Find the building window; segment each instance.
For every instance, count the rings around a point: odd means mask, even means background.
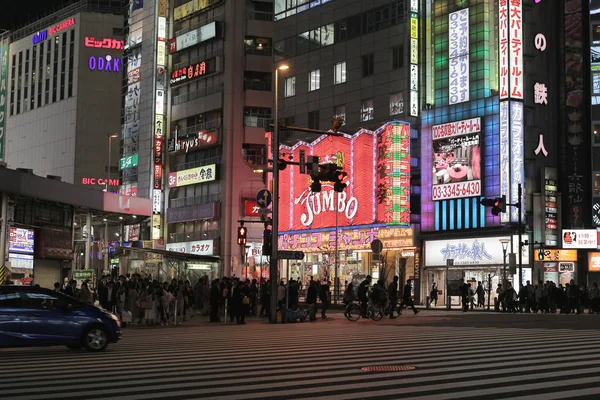
[[[244,107],[244,126],[249,127],[260,127],[269,128],[269,124],[271,123],[271,108],[251,107]]]
[[[600,173],[595,173],[594,176],[594,195],[596,196],[600,195]]]
[[[66,90],[66,56],[67,50],[66,52],[67,46],[66,48],[67,42],[67,32],[63,32],[62,36],[61,51],[61,74],[60,87],[61,85],[60,92],[60,100],[63,100],[65,98]]]
[[[320,89],[320,70],[316,69],[318,70],[314,70],[310,71],[309,76],[309,91],[314,91]]]
[[[594,140],[594,144],[599,145],[600,145],[600,122],[594,122],[593,126]]]
[[[334,107],[334,118],[340,118],[344,120],[344,122],[346,118],[345,105],[339,105]]]
[[[362,100],[361,113],[361,121],[363,122],[373,120],[374,116],[374,110],[373,101],[372,99]]]
[[[374,55],[375,54],[372,53],[362,56],[362,67],[363,77],[367,77],[373,75],[374,73]]]
[[[57,101],[58,72],[59,40],[59,36],[55,36],[54,41],[53,61],[52,80],[52,101],[53,103]]]
[[[72,97],[73,95],[73,80],[74,58],[74,43],[75,37],[74,30],[71,30],[70,33],[69,57],[69,61],[68,84],[68,97]]]
[[[284,117],[284,125],[287,126],[294,126],[295,124],[295,118],[294,116]]]
[[[37,107],[41,107],[42,105],[42,93],[43,89],[42,85],[43,79],[43,68],[44,62],[43,64],[44,50],[44,42],[40,42],[39,57],[38,66],[37,87],[38,85],[37,94]]]
[[[295,96],[295,91],[296,77],[294,76],[285,79],[285,87],[284,94],[286,98],[289,97]]]
[[[47,44],[47,45],[45,61],[46,63],[45,95],[44,102],[45,105],[49,104],[50,82],[51,68],[50,63],[51,65],[51,46],[52,42],[51,40],[45,43]]]
[[[244,40],[245,50],[245,54],[258,55],[268,56],[272,56],[272,38],[266,37],[261,37],[247,36]]]
[[[16,107],[15,114],[17,114],[21,113],[21,98],[22,78],[23,56],[23,52],[19,52],[18,59],[18,65],[17,67],[18,71],[17,80],[18,78],[17,85],[17,102]]]
[[[271,72],[266,72],[244,71],[244,86],[245,90],[266,91],[271,91],[271,86],[272,76]]]
[[[398,69],[402,67],[403,65],[403,47],[404,46],[401,45],[391,48],[392,52],[392,69]]]
[[[319,110],[315,110],[317,111],[312,111],[308,113],[308,128],[311,129],[319,129],[319,124],[320,114]]]
[[[403,113],[404,111],[404,102],[403,93],[401,92],[396,92],[398,93],[394,93],[390,94],[390,100],[389,105],[390,109],[389,111],[389,115],[398,115]]]
[[[340,62],[335,64],[334,69],[334,83],[336,84],[340,84],[346,82],[346,62],[344,61],[345,62]]]
[[[16,55],[12,56],[11,77],[11,85],[10,106],[10,115],[12,116],[15,112],[15,93],[16,61]]]

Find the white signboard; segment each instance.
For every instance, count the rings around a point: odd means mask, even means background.
[[[509,124],[510,118],[509,105],[509,101],[501,101],[499,108],[499,114],[500,124],[499,129],[500,133],[499,137],[500,141],[500,194],[505,195],[507,199],[510,199],[510,129]],[[501,213],[501,222],[510,222],[510,213]]]
[[[520,200],[518,194],[518,184],[524,185],[524,107],[522,102],[511,101],[510,106],[511,111],[510,115],[511,137],[511,160],[510,164],[511,172],[511,189],[510,204],[517,204]],[[517,222],[519,218],[518,207],[511,207],[511,221]],[[524,206],[521,214],[524,214]]]
[[[157,189],[153,189],[153,213],[158,214],[160,214],[162,210],[162,191]]]
[[[140,225],[138,224],[135,225],[127,225],[124,227],[125,233],[125,241],[139,241]]]
[[[193,46],[202,42],[216,37],[216,21],[209,24],[196,29],[179,36],[177,36],[176,41],[177,51],[180,51],[186,48]]]
[[[500,1],[498,14],[499,18],[498,24],[499,28],[499,33],[498,38],[499,42],[498,46],[499,50],[499,95],[500,99],[506,99],[509,95],[509,41],[508,2],[504,2]]]
[[[425,266],[430,267],[441,266],[445,267],[448,259],[454,259],[454,266],[503,265],[503,249],[500,239],[510,239],[509,235],[501,237],[493,237],[430,241],[425,241]],[[522,265],[529,265],[529,255],[528,246],[523,246]],[[518,235],[514,235],[512,239],[512,252],[518,253]],[[511,243],[508,244],[506,262],[508,267],[508,255],[511,251]],[[528,240],[528,235],[523,235],[522,240]]]
[[[523,60],[523,39],[522,0],[511,0],[508,2],[509,8],[509,16],[510,16],[508,29],[509,33],[509,48],[510,70],[510,98],[523,100],[523,83],[524,79]]]
[[[449,15],[449,104],[455,104],[469,101],[469,8],[454,12]]]
[[[214,240],[205,240],[203,241],[184,242],[176,243],[170,243],[166,244],[166,250],[169,251],[183,253],[201,255],[214,255]]]
[[[562,249],[598,249],[598,233],[596,229],[563,229],[562,234]]]

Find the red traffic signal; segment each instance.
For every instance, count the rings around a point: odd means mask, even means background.
[[[480,199],[480,204],[487,207],[492,207],[491,213],[497,217],[500,213],[506,213],[506,196],[503,195],[502,197],[490,198],[484,198]]]
[[[237,240],[238,245],[246,245],[247,241],[247,228],[246,228],[242,226],[240,227],[238,227],[238,231]]]

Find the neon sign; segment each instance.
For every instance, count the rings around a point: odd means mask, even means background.
[[[469,101],[469,9],[467,8],[451,13],[449,16],[449,80],[449,104],[455,104]]]
[[[90,37],[86,36],[84,42],[86,47],[95,48],[109,49],[122,50],[124,49],[124,40],[113,39],[109,38],[104,38],[100,40],[96,40],[94,37]]]
[[[42,31],[38,32],[32,36],[32,44],[35,45],[47,39],[47,30]]]
[[[198,63],[192,64],[186,67],[180,68],[172,72],[170,81],[171,85],[180,83],[195,79],[206,74],[207,72],[207,67],[206,62],[200,62]]]
[[[330,184],[323,183],[321,193],[312,193],[309,188],[311,180],[310,175],[301,175],[296,168],[287,168],[280,172],[280,219],[279,228],[281,232],[325,228],[336,226],[336,213],[339,227],[355,226],[355,227],[379,223],[389,226],[406,227],[410,225],[410,127],[407,123],[394,121],[386,124],[375,131],[362,129],[353,135],[346,135],[339,137],[322,136],[310,143],[300,141],[292,147],[281,146],[281,152],[291,154],[294,159],[299,159],[299,152],[303,151],[308,155],[319,156],[322,163],[335,163],[349,174],[345,192],[336,193]]]
[[[121,185],[119,179],[115,179],[95,178],[82,178],[81,183],[84,185],[92,185],[105,186],[108,180],[109,187],[110,186],[117,186]]]
[[[50,28],[48,32],[52,35],[58,32],[68,28],[74,25],[75,23],[75,18],[71,18],[67,20]]]
[[[90,56],[88,62],[88,66],[90,70],[94,71],[117,72],[121,72],[122,64],[122,59],[118,57],[114,57],[107,55],[104,57]]]
[[[410,28],[411,46],[410,50],[411,56],[410,101],[410,115],[416,118],[419,114],[418,83],[418,56],[419,52],[418,43],[419,22],[418,7],[418,3],[413,1],[411,5]]]

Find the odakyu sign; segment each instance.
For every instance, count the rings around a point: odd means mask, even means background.
[[[112,72],[121,73],[123,66],[123,62],[122,58],[118,57],[114,57],[110,55],[104,56],[90,56],[88,60],[88,66],[91,71],[97,71]]]
[[[375,131],[363,129],[352,135],[346,135],[338,137],[322,136],[310,143],[300,141],[292,147],[281,146],[280,153],[289,154],[297,161],[300,157],[300,151],[304,151],[305,155],[318,156],[320,164],[335,163],[348,174],[347,186],[341,194],[334,192],[332,183],[322,182],[321,192],[310,191],[311,175],[300,174],[298,168],[289,167],[280,172],[279,230],[282,232],[335,227],[337,213],[337,226],[342,227],[355,227],[374,224],[384,224],[388,226],[405,227],[410,226],[410,127],[408,123],[395,121],[386,124]]]

